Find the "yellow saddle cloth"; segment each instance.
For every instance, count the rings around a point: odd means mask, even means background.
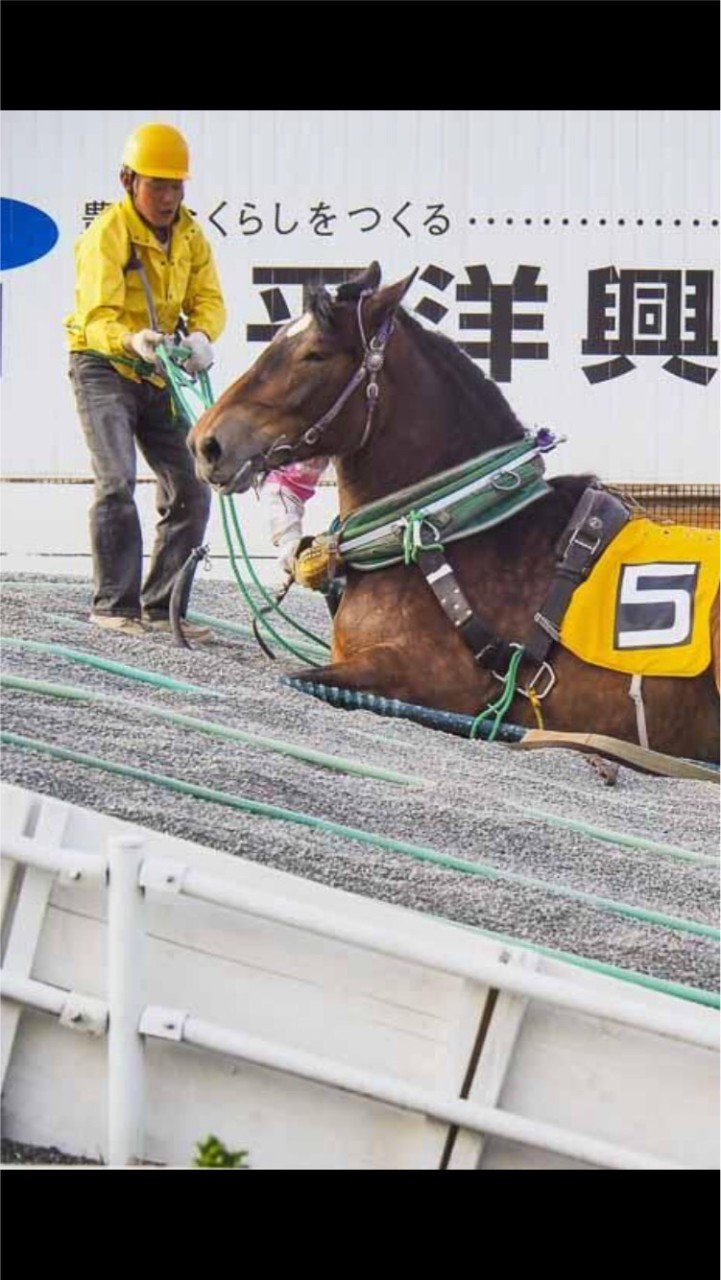
[[[561,643],[585,662],[633,675],[692,677],[704,671],[711,662],[710,609],[719,586],[719,531],[680,526],[663,526],[646,519],[632,519],[621,529],[586,579],[575,591],[561,625]]]

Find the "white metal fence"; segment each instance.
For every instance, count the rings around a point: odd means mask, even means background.
[[[111,1167],[151,1160],[190,1164],[192,1132],[198,1141],[210,1129],[248,1149],[253,1167],[553,1167],[668,1168],[717,1166],[719,1022],[716,1013],[476,937],[470,931],[320,886],[64,804],[6,786],[3,832],[3,1039],[4,1125],[7,1136],[101,1156]],[[85,1047],[68,1050],[67,1030],[89,1033],[72,1039]],[[64,1028],[49,1035],[47,1013]]]

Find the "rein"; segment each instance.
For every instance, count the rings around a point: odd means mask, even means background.
[[[328,426],[334,421],[347,401],[361,383],[367,379],[365,394],[368,406],[364,430],[356,452],[360,451],[368,440],[379,395],[378,376],[384,364],[385,348],[393,329],[393,317],[389,315],[376,334],[367,341],[362,318],[362,306],[364,299],[372,294],[374,290],[364,290],[359,296],[357,310],[358,326],[364,353],[361,364],[347,385],[330,408],[312,425],[294,445],[283,443],[284,437],[280,437],[262,457],[266,472],[286,465],[294,460],[302,446],[315,447]]]

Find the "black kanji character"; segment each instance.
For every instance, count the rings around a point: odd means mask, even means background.
[[[618,271],[611,266],[589,271],[588,308],[588,333],[582,344],[583,355],[607,355],[615,358],[599,364],[584,366],[584,372],[590,384],[609,380],[629,372],[636,366],[628,356],[666,355],[670,357],[663,366],[664,371],[706,386],[717,371],[683,357],[691,355],[712,357],[719,352],[713,337],[713,274],[711,270],[630,269]]]
[[[436,300],[425,295],[414,308],[414,312],[435,324],[439,324],[450,309]],[[430,263],[420,275],[419,279],[430,286],[439,290],[445,290],[454,278],[452,274]]]
[[[260,324],[250,324],[246,326],[246,341],[251,342],[270,342],[278,330],[293,314],[288,306],[281,286],[302,286],[302,311],[308,310],[312,291],[322,285],[332,286],[339,284],[360,273],[365,268],[357,266],[323,267],[284,267],[258,267],[253,269],[252,278],[253,285],[268,285],[272,287],[260,291],[264,306],[272,323]]]
[[[85,202],[84,207],[83,221],[87,228],[97,215],[110,205],[109,201],[89,201]]]
[[[457,300],[490,303],[489,311],[485,314],[462,312],[459,318],[461,330],[488,329],[491,334],[487,342],[460,342],[460,346],[472,358],[490,358],[490,376],[497,382],[511,382],[511,362],[516,359],[548,359],[548,344],[539,342],[513,342],[513,330],[542,330],[544,324],[543,315],[536,313],[514,313],[514,307],[516,302],[545,302],[547,298],[547,287],[536,284],[540,267],[522,265],[518,267],[511,285],[493,285],[488,269],[484,264],[465,268],[471,285],[459,285],[456,289]]]

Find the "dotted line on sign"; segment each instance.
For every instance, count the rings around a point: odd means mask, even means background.
[[[623,217],[616,219],[602,217],[597,220],[597,225],[602,226],[642,226],[646,225],[655,227],[668,226],[680,227],[684,224],[682,219],[642,218],[632,219]],[[512,217],[500,218],[489,216],[484,221],[489,225],[512,225],[516,223],[528,226],[533,225],[535,221],[538,225],[547,226],[552,225],[554,220],[549,217],[516,219]],[[685,223],[694,227],[699,227],[707,224],[705,219],[695,218]],[[568,226],[572,224],[573,220],[567,217],[556,219],[556,223],[562,226]],[[583,217],[577,220],[580,226],[587,226],[593,224],[593,219]],[[718,228],[719,218],[709,220],[708,225]],[[480,220],[472,215],[469,219],[470,225],[476,225]]]

